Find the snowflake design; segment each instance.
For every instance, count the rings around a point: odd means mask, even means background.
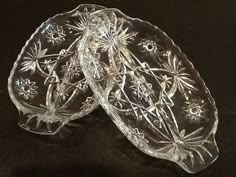
[[[154,57],[155,56],[159,55],[161,52],[161,46],[157,44],[157,43],[152,40],[142,39],[140,43],[138,44],[141,48],[143,53],[144,52],[147,53]]]
[[[135,77],[131,82],[133,84],[129,87],[134,91],[131,92],[139,98],[139,99],[143,99],[147,102],[150,102],[151,100],[150,96],[154,94],[155,93],[153,89],[152,88],[152,84],[151,84],[147,82],[144,76],[141,76],[138,78]]]
[[[93,96],[91,97],[87,97],[85,101],[83,102],[82,103],[81,110],[84,110],[89,109],[94,102],[94,97]]]
[[[195,98],[185,102],[187,106],[183,107],[183,109],[186,114],[185,116],[187,120],[188,119],[191,123],[198,123],[205,119],[208,119],[204,116],[206,111],[204,108],[205,104],[204,100],[203,100],[199,98]]]
[[[65,36],[66,36],[65,32],[61,26],[55,25],[50,25],[46,31],[47,35],[48,42],[54,44],[52,45],[59,44],[64,41],[65,41]]]
[[[195,81],[191,79],[190,78],[190,74],[186,72],[186,68],[182,66],[182,64],[178,59],[176,55],[172,56],[171,51],[167,51],[168,60],[167,63],[164,63],[163,66],[167,73],[168,73],[173,77],[174,81],[174,86],[176,85],[180,92],[183,93],[185,92],[185,89],[194,90],[198,90],[194,87]]]
[[[145,139],[144,134],[139,131],[138,128],[133,128],[129,126],[127,130],[127,138],[136,146],[140,148],[143,148],[148,146],[148,140]]]
[[[120,51],[118,50],[122,48],[126,48],[126,47],[131,40],[133,40],[133,37],[138,33],[128,32],[129,28],[127,26],[125,29],[124,25],[124,21],[123,19],[117,20],[117,17],[115,17],[114,22],[108,21],[110,22],[106,22],[110,25],[104,24],[102,26],[98,27],[97,32],[95,36],[95,40],[96,46],[97,48],[101,48],[101,51],[103,52],[107,51],[114,52]]]
[[[43,57],[44,57],[48,49],[43,49],[42,51],[42,47],[40,39],[38,42],[33,44],[33,47],[30,47],[30,51],[32,52],[27,52],[27,56],[24,57],[24,62],[21,63],[22,67],[20,70],[22,72],[31,71],[31,74],[34,74],[36,70],[36,69],[39,65],[38,60]]]
[[[76,76],[77,78],[80,77],[81,73],[82,73],[81,71],[81,67],[79,63],[78,58],[77,59],[78,55],[76,54],[72,56],[69,61],[67,61],[65,65],[62,66],[62,68],[61,72],[64,73],[72,73],[71,77],[72,77]]]
[[[27,100],[30,99],[34,98],[38,93],[37,91],[38,87],[34,85],[37,83],[33,82],[32,82],[28,79],[27,79],[20,78],[16,80],[15,84],[15,88],[18,92],[18,95],[23,97],[23,98]]]
[[[159,152],[161,152],[165,154],[171,158],[177,161],[183,161],[187,159],[187,158],[191,158],[190,159],[193,167],[194,163],[194,153],[199,156],[200,159],[203,164],[205,161],[202,154],[203,152],[207,154],[212,157],[212,155],[206,147],[204,147],[204,144],[208,143],[212,143],[211,142],[207,140],[203,140],[203,137],[198,134],[203,130],[203,127],[202,127],[187,135],[185,135],[186,131],[184,128],[178,135],[179,136],[175,135],[175,139],[172,141],[162,141],[158,142],[161,144],[165,144],[165,146],[156,151]]]

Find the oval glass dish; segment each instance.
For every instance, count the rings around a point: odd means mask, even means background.
[[[87,30],[79,44],[78,51],[83,72],[90,86],[99,102],[123,134],[138,148],[145,153],[151,156],[172,161],[176,163],[189,173],[195,173],[200,171],[208,166],[215,161],[219,153],[215,138],[218,123],[217,110],[215,103],[208,89],[198,73],[186,56],[163,31],[148,22],[133,18],[127,16],[117,9],[103,9],[95,12],[91,14],[89,23],[91,28]]]
[[[20,113],[18,120],[19,126],[28,131],[39,134],[48,135],[56,134],[65,124],[72,120],[80,118],[85,116],[95,109],[99,105],[94,100],[93,94],[89,87],[80,67],[78,51],[76,46],[80,40],[83,33],[88,27],[87,20],[92,12],[105,7],[94,5],[88,5],[84,4],[69,12],[56,15],[50,18],[39,27],[32,35],[20,52],[11,72],[8,81],[8,88],[10,97]]]

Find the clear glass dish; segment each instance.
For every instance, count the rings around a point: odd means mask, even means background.
[[[88,27],[87,20],[92,12],[105,7],[94,5],[88,5],[84,4],[69,12],[56,15],[50,18],[39,27],[32,35],[20,52],[11,72],[8,81],[8,88],[11,99],[21,114],[18,119],[18,125],[28,131],[39,134],[48,135],[56,134],[65,124],[72,120],[84,117],[96,108],[98,104],[94,99],[93,95],[81,70],[78,56],[77,45],[84,31]]]
[[[86,32],[80,42],[78,48],[82,69],[89,84],[99,102],[123,134],[138,148],[145,153],[151,156],[172,161],[176,163],[189,173],[195,173],[200,171],[208,166],[215,161],[219,153],[215,140],[215,135],[218,123],[217,110],[215,103],[208,89],[198,73],[194,68],[191,62],[187,58],[168,36],[156,26],[142,20],[128,17],[120,11],[116,9],[104,9],[92,13],[88,21],[90,28]]]

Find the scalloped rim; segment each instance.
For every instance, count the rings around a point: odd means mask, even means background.
[[[210,165],[218,158],[219,154],[219,150],[215,139],[215,135],[218,127],[218,112],[215,101],[211,95],[210,91],[206,85],[199,72],[195,69],[193,65],[188,59],[185,53],[182,52],[182,51],[167,34],[158,27],[145,20],[141,20],[140,18],[133,18],[128,16],[118,9],[114,8],[107,8],[91,13],[94,14],[106,11],[113,11],[117,12],[124,17],[130,20],[134,21],[138,21],[142,23],[146,24],[152,27],[156,30],[160,32],[163,36],[170,40],[172,46],[176,51],[177,53],[181,53],[182,57],[182,58],[188,65],[193,72],[195,72],[197,78],[200,85],[202,85],[203,89],[202,90],[206,95],[212,107],[213,108],[215,121],[214,121],[212,129],[208,134],[205,139],[208,139],[212,134],[213,136],[213,142],[215,146],[218,153],[216,157],[212,161],[209,165],[201,169],[200,171],[208,167]],[[158,153],[158,158],[162,159],[169,160],[176,163],[189,173],[198,173],[199,171],[195,172],[188,169],[181,163],[170,158],[169,158],[165,155],[160,153],[159,155]],[[96,96],[98,101],[102,107],[106,110],[108,114],[114,116],[108,109],[106,105],[104,105],[105,100],[95,92],[95,96]],[[157,156],[151,155],[154,153],[151,153],[147,150],[142,149],[138,148],[146,154],[156,157]],[[81,43],[85,44],[86,43],[86,39],[85,38],[83,43],[81,39]],[[84,71],[85,76],[87,75],[83,67],[82,66],[83,73]],[[93,89],[92,83],[91,85],[89,81],[89,86]],[[113,117],[111,119],[118,123]],[[119,127],[118,125],[118,129],[123,133]],[[90,34],[85,35],[88,37],[89,35]],[[81,48],[78,50],[82,50]]]
[[[102,9],[106,7],[102,6],[101,6],[93,4],[81,4],[74,9],[73,10],[61,13],[59,13],[49,18],[45,21],[37,28],[36,28],[35,32],[31,34],[30,38],[28,39],[18,55],[17,58],[14,63],[9,76],[8,79],[8,92],[11,99],[14,104],[18,110],[20,112],[27,113],[31,112],[31,110],[25,107],[19,102],[17,100],[14,93],[13,92],[13,88],[11,87],[12,81],[13,76],[20,60],[25,50],[28,46],[29,44],[39,32],[43,27],[45,24],[50,23],[50,21],[61,16],[65,16],[71,14],[75,12],[80,8],[82,8],[87,6],[100,8]],[[73,114],[67,121],[64,121],[60,127],[58,127],[57,131],[56,131],[52,133],[48,133],[42,132],[43,133],[33,131],[25,128],[18,123],[19,126],[25,130],[36,134],[47,135],[53,135],[59,132],[60,129],[70,121],[75,119],[78,118],[86,116],[94,110],[95,110],[98,105],[98,103],[94,103],[89,110],[81,112],[77,114]]]

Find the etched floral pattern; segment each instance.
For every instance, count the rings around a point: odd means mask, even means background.
[[[38,93],[37,91],[38,87],[37,87],[35,82],[32,82],[28,79],[26,79],[20,78],[15,81],[15,89],[18,91],[18,95],[21,96],[26,100],[34,98]]]
[[[154,41],[152,40],[146,39],[142,39],[140,43],[138,44],[140,47],[142,52],[143,52],[153,57],[157,57],[161,54],[163,50],[161,46]]]
[[[50,25],[46,31],[47,35],[48,42],[54,44],[52,45],[63,43],[61,42],[65,41],[65,35],[66,37],[65,31],[64,31],[62,26],[54,25]]]
[[[205,116],[206,109],[203,107],[205,107],[205,103],[204,100],[203,100],[199,98],[194,98],[192,99],[191,99],[185,102],[187,106],[183,107],[183,109],[186,114],[185,115],[186,119],[190,121],[192,123],[199,123],[204,120],[208,120],[207,119]]]
[[[198,89],[194,87],[195,81],[190,78],[191,75],[190,74],[186,72],[186,69],[178,59],[179,58],[175,55],[174,54],[173,56],[171,51],[167,51],[168,60],[167,62],[163,64],[163,66],[166,71],[166,73],[170,74],[170,75],[173,79],[173,81],[174,83],[172,88],[175,89],[179,88],[177,89],[182,93],[186,92],[185,91],[185,89],[193,90],[197,90]],[[173,90],[172,91],[173,93]]]
[[[60,111],[56,110],[53,106],[49,106],[41,105],[39,106],[41,107],[36,109],[39,111],[35,112],[27,113],[28,120],[26,121],[25,126],[27,126],[32,121],[36,120],[36,123],[35,128],[39,128],[43,122],[44,124],[45,122],[47,129],[47,130],[50,134],[52,127],[50,126],[54,123],[61,123],[65,121],[68,117],[68,115],[71,115],[66,111],[64,110]]]
[[[203,140],[201,135],[198,134],[203,130],[203,127],[202,127],[187,135],[185,135],[186,131],[184,128],[181,132],[180,132],[178,136],[175,137],[175,141],[161,141],[158,143],[163,144],[167,145],[163,147],[158,150],[160,152],[165,153],[170,157],[177,161],[183,161],[187,159],[188,158],[190,158],[192,165],[193,167],[195,162],[194,159],[194,152],[200,159],[202,164],[203,163],[205,162],[203,155],[203,153],[205,153],[209,156],[213,156],[212,155],[207,148],[204,147],[204,145],[211,142],[207,140]]]
[[[61,71],[62,73],[66,73],[69,72],[74,74],[70,76],[72,77],[77,76],[75,77],[80,77],[81,73],[82,75],[81,67],[78,60],[78,55],[76,54],[72,56],[69,61],[67,61],[65,65],[62,66],[62,70]]]
[[[76,32],[75,33],[74,35],[81,35],[85,30],[90,28],[91,23],[89,19],[89,14],[94,11],[96,10],[92,9],[90,13],[86,7],[83,12],[81,12],[77,11],[76,16],[78,19],[73,21],[73,24],[66,24],[68,28],[69,29]]]
[[[142,76],[138,78],[136,77],[135,76],[134,80],[132,80],[132,85],[129,87],[132,89],[132,93],[138,97],[139,99],[143,99],[147,102],[150,102],[151,101],[150,98],[154,93],[154,90],[152,88],[152,84],[148,83],[144,77],[145,76]]]
[[[107,51],[114,53],[119,51],[119,49],[123,47],[125,48],[128,44],[133,38],[137,33],[129,32],[128,33],[129,29],[128,27],[124,28],[124,22],[121,18],[121,20],[116,20],[108,26],[105,24],[99,27],[98,27],[96,36],[95,37],[94,42],[96,43],[96,47],[101,49],[102,52]]]
[[[21,63],[22,67],[20,70],[22,72],[30,71],[32,75],[33,74],[34,74],[36,70],[37,67],[39,67],[39,63],[38,60],[44,57],[48,49],[42,49],[41,41],[39,39],[36,44],[35,42],[33,45],[33,47],[30,47],[30,52],[27,52],[27,56],[24,57],[24,62]]]

